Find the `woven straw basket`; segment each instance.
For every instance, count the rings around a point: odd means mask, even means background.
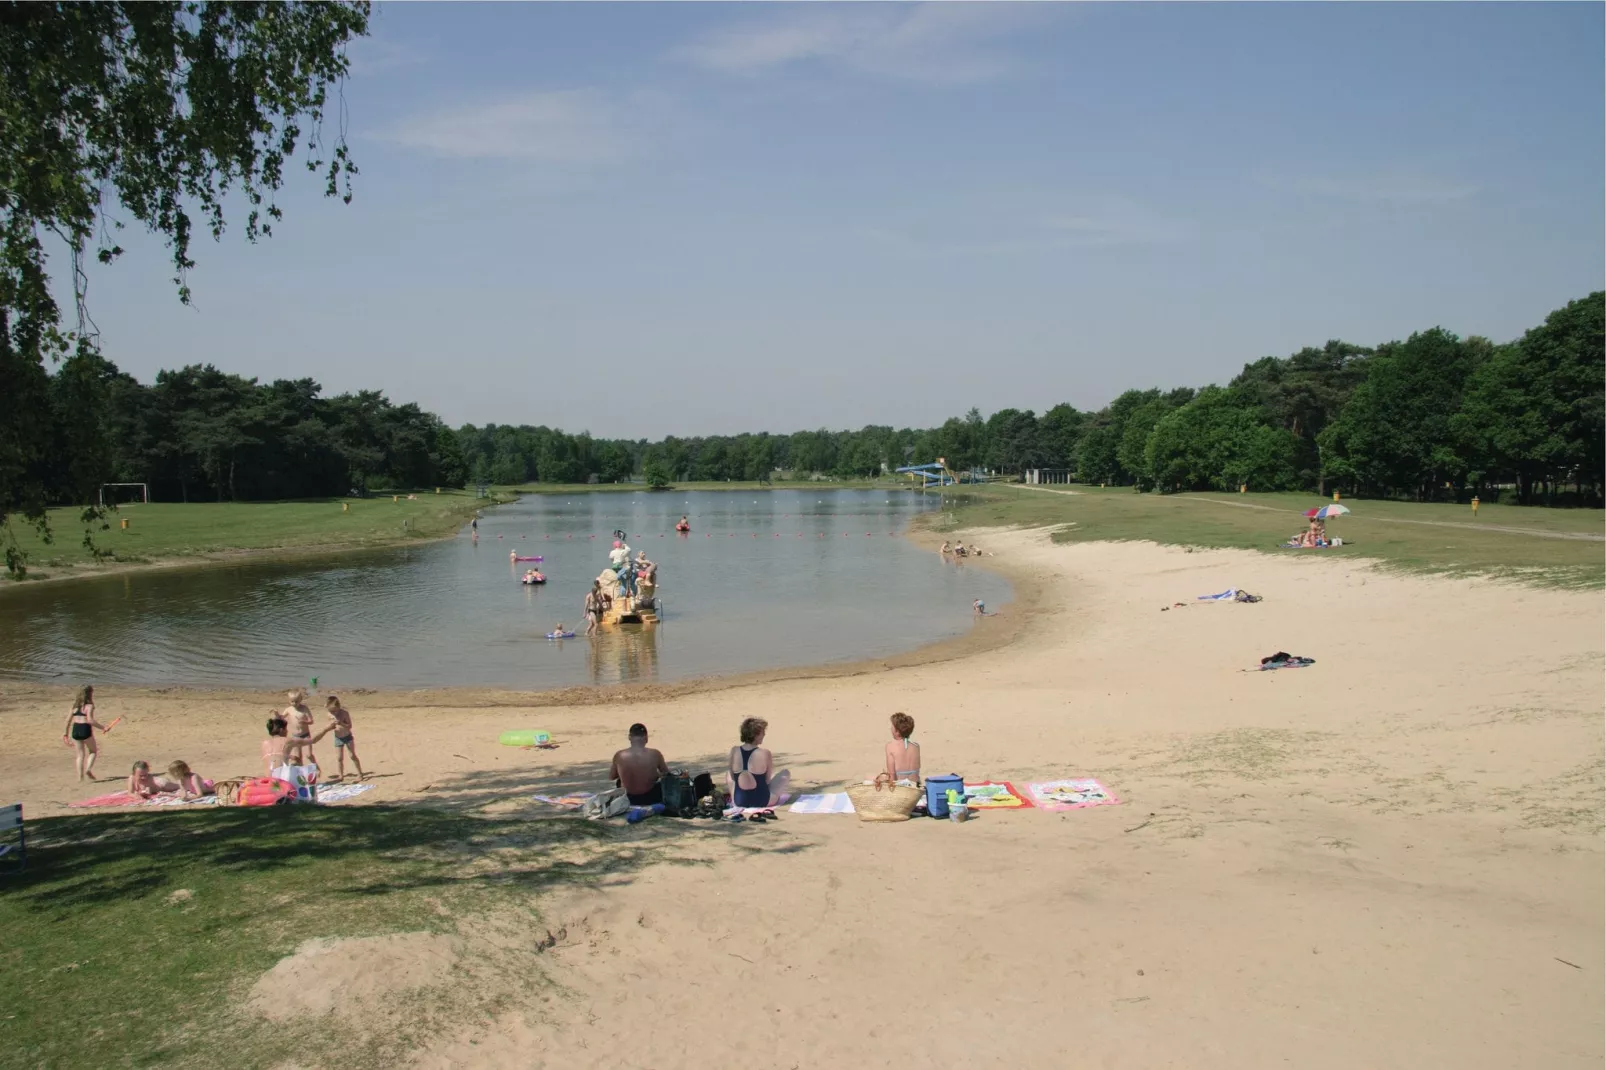
[[[923,794],[921,788],[894,784],[886,772],[878,775],[873,784],[858,784],[847,787],[846,791],[861,821],[870,822],[891,822],[908,820],[913,809]]]

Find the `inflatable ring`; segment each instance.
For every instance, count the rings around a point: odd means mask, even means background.
[[[549,640],[557,640],[561,639],[574,638],[576,633],[571,631],[561,633],[551,632],[546,634],[545,638]]]
[[[527,730],[512,730],[500,733],[499,744],[513,746],[534,746],[547,743],[551,740],[550,733],[545,731]]]

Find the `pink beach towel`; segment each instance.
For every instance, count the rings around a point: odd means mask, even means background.
[[[973,810],[1003,810],[1033,808],[1033,803],[1014,788],[1010,782],[995,782],[989,781],[973,782],[967,781],[964,786],[965,805]]]
[[[67,804],[70,808],[90,808],[128,806],[141,804],[144,800],[125,791],[118,791]]]
[[[1028,784],[1028,791],[1040,809],[1048,811],[1062,811],[1095,806],[1119,804],[1120,800],[1096,779],[1080,778]]]

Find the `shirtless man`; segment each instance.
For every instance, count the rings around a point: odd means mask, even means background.
[[[629,748],[618,751],[613,758],[609,774],[615,783],[624,788],[632,805],[650,805],[663,802],[659,778],[669,772],[664,758],[660,751],[647,746],[648,732],[644,724],[636,723],[629,728]]]

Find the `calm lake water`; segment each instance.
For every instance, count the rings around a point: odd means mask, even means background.
[[[465,530],[452,541],[313,560],[188,568],[15,589],[0,593],[0,678],[106,683],[279,688],[318,676],[321,688],[475,686],[541,689],[571,685],[653,681],[886,656],[962,633],[972,626],[971,599],[997,604],[1010,596],[1006,581],[977,567],[950,564],[896,536],[916,514],[938,507],[936,497],[898,491],[806,491],[609,493],[534,496],[484,512],[476,544]],[[560,620],[581,633],[583,592],[602,569],[616,527],[658,564],[663,621],[656,629],[555,642],[543,638]],[[547,586],[523,587],[508,554],[543,554]],[[671,528],[682,513],[690,516],[693,534],[678,537]]]

